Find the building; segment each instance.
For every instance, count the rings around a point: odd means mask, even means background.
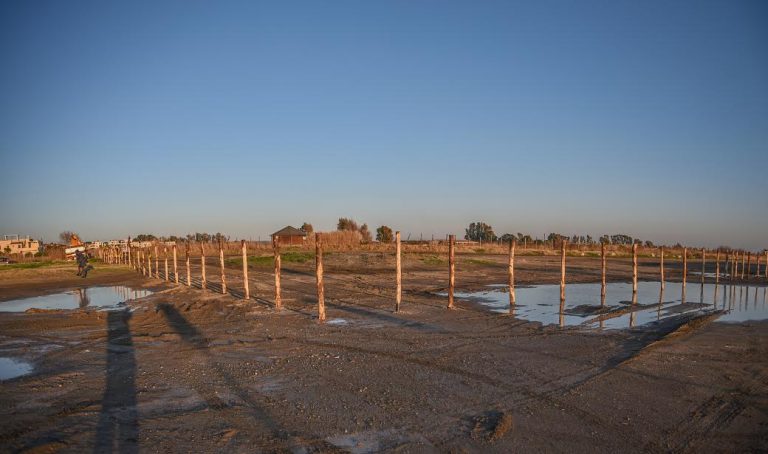
[[[287,226],[282,229],[276,232],[271,235],[273,242],[277,237],[278,244],[283,245],[302,245],[306,241],[307,233],[291,226]]]
[[[3,239],[0,239],[0,254],[37,254],[40,250],[40,244],[38,240],[31,239],[28,237],[21,237],[18,235],[5,235]]]

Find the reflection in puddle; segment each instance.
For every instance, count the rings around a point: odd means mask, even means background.
[[[683,314],[711,312],[717,310],[727,311],[717,319],[723,322],[738,322],[768,319],[768,308],[766,304],[767,287],[759,287],[705,284],[688,284],[687,289],[678,283],[667,283],[666,288],[661,291],[659,282],[638,282],[638,293],[633,296],[631,283],[609,283],[603,307],[601,307],[600,284],[572,284],[567,286],[567,297],[564,303],[559,302],[560,285],[545,285],[516,288],[517,305],[510,311],[507,291],[497,288],[476,292],[456,292],[456,297],[478,302],[496,312],[509,313],[519,318],[548,325],[597,327],[612,329],[622,329],[630,327],[638,327],[663,319]]]
[[[61,293],[0,302],[0,312],[21,312],[31,309],[83,309],[88,307],[109,308],[125,301],[144,297],[150,295],[151,291],[140,289],[133,289],[123,286],[111,286],[109,287],[89,287]]]
[[[30,363],[14,358],[4,357],[0,357],[0,380],[6,380],[25,375],[31,372],[33,368]]]
[[[341,318],[335,318],[329,320],[325,322],[327,325],[347,325],[348,323],[349,322],[345,319]]]

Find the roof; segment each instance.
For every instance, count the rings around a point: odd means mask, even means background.
[[[306,236],[306,232],[291,226],[287,226],[274,233],[273,232],[272,236],[286,237],[287,236]]]

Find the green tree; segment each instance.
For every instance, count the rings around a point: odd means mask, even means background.
[[[371,242],[372,240],[372,236],[367,225],[365,223],[360,227],[359,231],[362,237],[362,241],[365,242]]]
[[[339,218],[337,226],[337,231],[359,231],[358,224],[353,219],[349,218]]]
[[[465,231],[465,239],[473,241],[493,241],[497,238],[491,226],[483,222],[472,222],[469,226]]]
[[[313,233],[313,228],[312,224],[305,222],[304,222],[301,227],[300,229],[306,233]]]
[[[376,240],[384,243],[388,243],[392,242],[393,238],[393,232],[391,228],[385,225],[381,225],[376,231],[377,232],[376,236]]]

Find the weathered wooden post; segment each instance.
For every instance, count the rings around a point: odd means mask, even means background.
[[[662,291],[664,290],[665,286],[665,281],[664,260],[664,248],[665,247],[661,246],[660,251],[660,282],[661,280],[660,286]]]
[[[509,245],[508,270],[509,299],[510,305],[512,307],[514,307],[516,303],[515,287],[514,270],[514,265],[516,244],[516,240],[512,238]]]
[[[767,281],[768,279],[768,250],[766,250],[765,254],[766,264],[764,272],[764,276]]]
[[[743,280],[745,277],[745,270],[746,254],[743,252],[742,251],[741,258],[741,279]]]
[[[173,262],[174,280],[176,284],[179,284],[178,270],[177,257],[177,246],[174,242],[172,249],[173,249]]]
[[[682,256],[683,261],[682,282],[682,286],[684,290],[686,286],[687,274],[687,248],[684,247],[683,250],[683,258]]]
[[[273,244],[274,262],[275,295],[275,309],[279,311],[282,307],[281,286],[281,259],[279,243],[279,237],[275,235],[272,240]],[[316,236],[316,244],[318,241],[318,233]],[[320,266],[320,272],[322,272],[322,263]],[[323,307],[323,321],[324,319],[324,305]],[[322,281],[322,275],[318,278]],[[319,283],[318,288],[319,290]]]
[[[747,253],[747,259],[746,274],[746,278],[748,281],[750,277],[751,267],[751,251],[750,251],[748,252]]]
[[[127,256],[128,264],[134,269],[135,269],[135,265],[131,252],[131,238],[129,235],[127,243]]]
[[[561,268],[560,291],[560,301],[563,302],[565,301],[565,286],[566,264],[566,240],[562,238],[561,243]]]
[[[317,287],[318,309],[318,319],[320,322],[324,322],[326,318],[324,299],[323,269],[322,256],[321,234],[317,233],[315,237],[316,241],[316,281]]]
[[[396,299],[395,312],[399,312],[401,303],[402,291],[402,279],[401,256],[401,236],[399,231],[395,232],[396,252]]]
[[[604,307],[606,298],[606,272],[607,264],[605,250],[605,243],[601,241],[601,306]]]
[[[220,267],[221,279],[221,290],[222,294],[227,294],[226,287],[225,270],[224,253],[221,239],[220,238],[218,243],[219,249]]]
[[[164,248],[164,263],[165,281],[168,282],[169,280],[169,271],[168,254],[168,250],[166,245]]]
[[[720,249],[718,248],[716,252],[716,261],[715,280],[716,288],[719,283],[720,271]]]
[[[155,270],[156,276],[159,280],[160,278],[159,263],[159,258],[158,247],[156,243],[155,244],[154,248],[155,266]]]
[[[702,247],[701,255],[702,253],[701,264],[702,265],[701,272],[701,282],[702,284],[705,282],[705,278],[706,258],[706,249]]]
[[[244,299],[249,301],[250,297],[248,275],[247,248],[245,240],[241,240],[242,259],[243,265],[244,294]]]
[[[147,250],[147,263],[148,267],[147,269],[148,273],[148,277],[151,278],[153,277],[152,264],[152,257],[151,250]]]
[[[455,235],[449,235],[449,270],[448,303],[448,309],[454,309],[454,298],[455,276]]]
[[[187,286],[191,287],[191,278],[190,257],[190,250],[189,241],[187,241],[185,251],[186,255],[185,259],[186,271],[186,282]]]
[[[756,254],[756,269],[755,278],[759,279],[760,275],[761,256],[758,254]]]
[[[637,247],[638,247],[637,243],[633,243],[632,248],[633,273],[632,280],[632,285],[633,297],[637,295],[638,285],[637,281],[638,279],[638,272],[637,251]],[[636,300],[633,298],[633,303]]]
[[[201,240],[200,244],[201,254],[201,289],[204,289],[203,290],[207,288],[206,275],[206,268],[205,257],[204,244]]]

